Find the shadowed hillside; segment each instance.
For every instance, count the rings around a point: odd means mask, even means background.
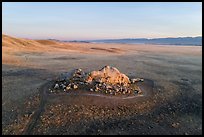
[[[53,45],[58,43],[56,41],[48,40],[36,40],[37,42],[43,45]]]

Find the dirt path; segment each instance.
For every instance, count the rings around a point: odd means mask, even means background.
[[[34,113],[31,118],[31,120],[30,120],[22,134],[25,135],[29,135],[32,131],[32,130],[36,124],[36,123],[39,118],[41,114],[44,110],[44,107],[46,103],[47,99],[47,91],[53,82],[54,81],[50,81],[41,86],[39,90],[40,94],[40,103],[39,107]]]

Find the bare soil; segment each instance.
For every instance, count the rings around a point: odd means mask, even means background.
[[[184,135],[202,135],[202,47],[196,46],[170,46],[140,45],[116,44],[71,43],[59,43],[43,41],[38,45],[36,41],[28,41],[35,46],[30,49],[23,40],[20,40],[21,44],[11,41],[17,45],[12,47],[8,41],[3,41],[2,52],[2,134],[6,135],[11,134],[46,134],[50,135],[59,134],[73,135],[84,134],[93,134],[116,135],[120,134],[129,135]],[[146,89],[150,96],[142,98],[135,98],[131,100],[118,100],[94,96],[83,96],[78,94],[68,95],[60,95],[52,96],[45,94],[42,96],[43,91],[49,90],[49,83],[63,72],[68,72],[77,68],[81,68],[86,71],[98,70],[105,65],[109,65],[117,68],[123,73],[131,77],[141,77],[155,82],[152,90]],[[46,97],[44,103],[42,97]],[[24,47],[18,47],[21,46],[23,41]]]

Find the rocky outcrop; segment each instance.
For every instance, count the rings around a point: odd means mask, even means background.
[[[96,92],[105,94],[116,95],[122,95],[127,94],[129,95],[140,94],[142,93],[140,89],[135,83],[144,81],[144,79],[138,78],[133,79],[129,79],[126,75],[122,73],[116,68],[110,66],[106,66],[101,69],[102,70],[97,71],[93,71],[87,74],[81,69],[77,69],[71,73],[65,73],[59,77],[59,78],[53,86],[53,90],[49,90],[52,92],[50,93],[56,93],[61,91],[68,92],[72,90],[81,89],[85,89],[92,92]]]
[[[94,81],[102,83],[113,84],[119,84],[128,85],[130,82],[129,78],[124,74],[120,72],[117,68],[108,66],[106,66],[101,69],[102,70],[96,71],[92,71],[87,77],[86,82],[90,83]]]

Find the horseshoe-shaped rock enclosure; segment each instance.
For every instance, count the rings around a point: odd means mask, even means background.
[[[142,95],[143,92],[141,90],[137,84],[138,82],[142,82],[145,80],[141,78],[139,78],[131,79],[127,76],[119,71],[116,67],[106,66],[101,69],[97,71],[93,71],[89,73],[85,73],[82,69],[77,69],[72,72],[63,74],[58,78],[49,93],[75,92],[73,91],[84,90],[85,93],[90,92],[94,94],[99,94],[115,96],[129,96]]]

